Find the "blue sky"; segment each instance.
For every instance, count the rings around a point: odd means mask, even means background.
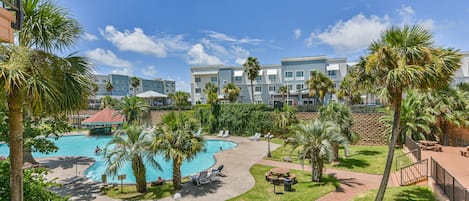
[[[190,66],[215,64],[234,65],[241,65],[247,56],[256,56],[262,64],[279,64],[281,58],[290,57],[325,55],[331,57],[347,57],[349,62],[356,61],[358,57],[365,54],[365,49],[370,42],[378,37],[381,31],[392,25],[421,24],[432,31],[437,45],[469,51],[469,4],[468,0],[442,1],[375,1],[369,0],[337,1],[333,0],[323,1],[292,1],[206,0],[195,1],[169,0],[136,0],[132,1],[114,0],[56,0],[57,4],[68,9],[84,28],[85,33],[75,48],[79,54],[89,57],[94,64],[95,71],[100,74],[114,73],[132,75],[147,78],[159,78],[176,80],[177,90],[190,91]]]

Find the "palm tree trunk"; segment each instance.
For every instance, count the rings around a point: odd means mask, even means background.
[[[312,153],[311,155],[312,173],[312,181],[315,182],[321,182],[322,177],[323,163],[319,158],[320,157],[316,154]]]
[[[253,84],[253,80],[251,80],[251,96],[252,102],[254,105],[254,97]]]
[[[33,164],[38,164],[38,163],[34,158],[32,155],[32,153],[30,149],[28,148],[24,148],[23,153],[23,161],[26,162]]]
[[[395,147],[399,133],[400,114],[401,110],[402,93],[398,93],[400,94],[394,95],[394,114],[392,132],[391,140],[389,146],[388,154],[385,169],[380,185],[379,190],[375,199],[375,201],[382,201],[385,193],[389,178],[393,160],[394,155]]]
[[[173,162],[173,182],[174,190],[180,190],[181,186],[181,172],[180,168],[181,166],[180,161],[179,163],[177,159],[174,159]]]
[[[15,91],[8,95],[8,103],[9,111],[8,115],[9,131],[10,160],[10,169],[11,167],[10,176],[10,197],[12,201],[23,201],[23,174],[22,170],[23,164],[23,118],[22,111],[23,97],[21,93]]]
[[[132,167],[133,173],[136,179],[136,188],[137,192],[142,193],[144,193],[146,190],[146,170],[141,157],[140,157],[137,156],[132,159]]]
[[[332,161],[334,162],[338,162],[339,160],[339,144],[337,143],[332,143],[332,150],[333,152],[332,157]]]

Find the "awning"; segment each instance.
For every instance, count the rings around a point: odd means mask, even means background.
[[[243,71],[234,71],[234,75],[235,77],[242,76],[243,75]]]
[[[94,126],[101,125],[105,125],[109,126],[110,125],[114,125],[123,124],[124,118],[124,117],[113,110],[108,108],[106,108],[101,111],[95,114],[89,118],[83,121],[82,122],[83,125],[96,125]]]
[[[268,69],[267,71],[267,75],[277,75],[277,69]]]
[[[329,64],[326,68],[327,71],[334,71],[339,70],[339,64]]]
[[[136,95],[137,97],[146,98],[167,98],[167,95],[163,94],[153,91],[149,90],[151,91],[145,91],[147,92],[140,93]]]
[[[191,74],[196,75],[207,75],[218,74],[218,71],[197,71],[199,72],[194,72]]]
[[[257,75],[263,75],[263,70],[259,70],[259,74]]]

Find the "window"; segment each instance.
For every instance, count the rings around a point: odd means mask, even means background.
[[[269,86],[268,88],[269,92],[275,92],[276,91],[276,87],[272,85],[273,86]]]
[[[211,81],[214,82],[218,81],[217,80],[217,77],[211,77]]]
[[[256,86],[255,88],[255,92],[260,93],[262,91],[262,87],[260,86]]]
[[[328,76],[332,77],[336,77],[337,75],[337,71],[335,70],[330,70],[332,71],[328,71]]]
[[[107,83],[107,80],[102,80],[103,83]]]
[[[242,77],[240,76],[236,76],[235,79],[235,81],[239,82],[242,81]]]
[[[195,82],[201,82],[201,78],[199,77],[195,77]]]
[[[296,77],[304,77],[304,71],[296,71]]]
[[[261,100],[257,100],[256,99],[255,104],[262,104],[264,102]]]
[[[201,92],[201,88],[195,88],[195,92],[196,94],[200,94]]]
[[[270,81],[275,81],[276,79],[276,75],[269,75],[268,77]]]
[[[263,78],[259,75],[256,77],[256,81],[261,81],[262,79]]]
[[[290,90],[292,90],[292,85],[287,85],[287,89]]]
[[[293,72],[285,72],[285,78],[292,78],[293,76]]]
[[[296,90],[301,90],[305,87],[304,86],[303,84],[296,84]]]
[[[337,83],[334,83],[333,86],[335,88],[337,88]]]

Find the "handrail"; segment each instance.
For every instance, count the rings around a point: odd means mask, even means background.
[[[400,177],[401,177],[400,181],[400,185],[405,185],[417,182],[422,180],[428,177],[428,159],[424,159],[414,163],[401,168],[400,171]],[[405,173],[407,177],[405,178],[411,178],[404,181],[404,173]],[[414,173],[417,172],[417,175],[411,173]],[[414,170],[411,169],[414,168]]]
[[[406,153],[401,154],[397,156],[396,155],[396,160],[394,161],[396,161],[395,169],[396,171],[400,168],[398,167],[399,165],[399,159],[405,156],[407,156],[412,153],[420,151],[418,150],[420,149],[415,149]]]

